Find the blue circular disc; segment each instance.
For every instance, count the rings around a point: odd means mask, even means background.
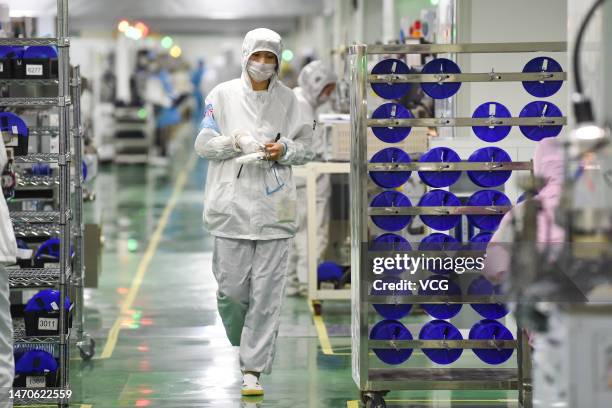
[[[373,304],[374,309],[382,316],[387,319],[400,319],[408,315],[412,307],[412,304]],[[413,294],[407,289],[397,289],[393,290],[387,289],[376,289],[372,286],[371,295],[376,296],[409,296]],[[393,276],[383,276],[380,280],[384,283],[389,284],[391,283],[398,284],[402,281],[399,277]]]
[[[30,46],[25,49],[25,51],[22,58],[27,59],[33,58],[40,59],[58,59],[57,52],[54,47],[50,46]]]
[[[45,289],[40,291],[30,298],[27,303],[25,309],[26,312],[39,312],[43,311],[52,312],[56,310],[59,310],[58,303],[60,303],[60,291],[53,289]],[[65,310],[69,310],[71,305],[68,295],[65,295]]]
[[[370,245],[370,250],[375,251],[409,251],[412,249],[410,244],[404,237],[391,233],[386,233],[379,236],[372,241]],[[403,270],[395,268],[385,269],[384,275],[397,275],[402,274]]]
[[[473,183],[481,187],[495,187],[503,184],[511,177],[511,171],[468,171],[468,176]],[[502,149],[495,147],[487,147],[476,150],[469,158],[468,162],[511,162],[510,156]]]
[[[401,322],[394,320],[383,320],[374,325],[370,333],[370,340],[412,340],[413,338],[409,331]],[[413,351],[412,349],[401,349],[397,350],[393,349],[373,349],[374,352],[379,359],[387,364],[394,365],[400,364],[409,359]]]
[[[443,320],[433,320],[423,326],[419,334],[419,339],[424,340],[463,340],[463,337],[460,332],[455,326],[448,322]],[[422,349],[423,353],[427,355],[429,359],[438,364],[446,365],[454,362],[459,359],[462,354],[463,349]]]
[[[424,82],[420,84],[424,92],[431,97],[435,99],[444,99],[456,94],[462,84],[459,82],[444,82],[440,83]],[[454,62],[445,58],[438,58],[429,62],[423,67],[422,72],[424,74],[441,74],[461,73],[459,66]]]
[[[493,235],[491,232],[487,232],[483,231],[475,235],[470,239],[470,243],[469,248],[472,250],[486,250],[487,246]]]
[[[15,364],[15,374],[20,375],[45,375],[45,373],[56,373],[58,369],[58,364],[53,355],[43,350],[34,349],[25,352]]]
[[[332,261],[324,261],[318,265],[317,269],[318,281],[339,281],[342,277],[344,273],[344,268],[340,265]]]
[[[419,289],[419,295],[428,296],[446,296],[461,295],[461,288],[454,282],[445,277],[439,276],[432,276],[426,281],[447,282],[448,288],[447,290],[439,289],[436,285],[435,290],[428,286],[424,290],[421,286]],[[449,319],[457,315],[460,311],[462,307],[462,304],[422,304],[421,307],[431,316],[438,319]]]
[[[500,323],[494,320],[487,320],[485,319],[475,324],[471,329],[469,333],[469,339],[474,340],[490,340],[494,339],[499,340],[514,340],[512,333],[504,326]],[[499,350],[495,349],[473,349],[474,353],[484,362],[488,364],[495,365],[501,364],[509,359],[513,353],[513,349],[503,349]]]
[[[0,112],[0,130],[4,133],[15,135],[28,136],[28,128],[24,120],[17,115],[11,112]]]
[[[449,235],[441,233],[433,233],[423,238],[419,246],[419,250],[424,251],[447,251],[458,250],[461,244],[453,237]],[[444,267],[444,263],[440,266],[434,262],[433,266],[429,268],[429,271],[438,274],[450,274],[454,269]]]
[[[411,207],[411,202],[405,195],[396,191],[385,191],[372,198],[371,207]],[[408,226],[412,217],[409,215],[378,215],[376,216],[372,216],[373,223],[380,228],[387,231],[398,231]]]
[[[410,90],[411,84],[409,83],[372,83],[371,85],[374,92],[383,99],[398,99],[402,97]],[[375,75],[398,74],[410,74],[410,69],[406,64],[406,63],[398,59],[386,59],[377,63],[370,72]]]
[[[13,59],[22,58],[25,48],[22,46],[0,46],[0,58],[11,58]]]
[[[555,105],[546,101],[533,101],[525,106],[521,111],[519,115],[521,117],[562,117],[562,111]],[[539,141],[548,137],[555,137],[562,131],[562,126],[520,126],[520,129],[524,136],[533,141]]]
[[[553,96],[561,87],[564,81],[523,81],[522,84],[525,90],[531,95],[539,98]],[[562,67],[557,61],[549,57],[536,57],[531,60],[524,66],[523,71],[525,73],[556,72],[562,72]]]
[[[478,138],[486,142],[490,142],[491,143],[503,140],[511,131],[511,126],[473,126],[472,129]],[[494,102],[485,102],[476,108],[472,116],[474,118],[511,118],[511,113],[505,106],[500,103]]]
[[[452,193],[444,190],[432,190],[421,197],[418,205],[421,207],[438,206],[460,206],[461,204],[460,200]],[[461,221],[461,215],[421,215],[420,217],[424,224],[435,230],[443,231],[452,229],[454,227]]]
[[[407,182],[410,177],[411,173],[410,171],[393,172],[391,171],[370,171],[369,174],[373,181],[379,186],[385,188],[395,188],[400,186]],[[370,163],[410,163],[411,159],[409,155],[401,149],[393,147],[389,147],[379,151],[374,155],[370,161]]]
[[[372,114],[372,119],[409,119],[413,117],[410,111],[402,105],[395,103],[387,103],[379,106]],[[398,143],[404,140],[408,136],[411,131],[411,127],[372,127],[373,134],[380,140],[386,143]]]
[[[419,176],[424,183],[432,187],[438,188],[443,187],[447,187],[458,181],[461,176],[461,171],[419,171]],[[426,163],[430,162],[441,163],[447,163],[460,162],[461,160],[458,154],[451,149],[444,147],[437,147],[430,150],[421,156],[419,162]]]
[[[501,294],[502,290],[500,285],[494,285],[488,280],[484,276],[480,276],[471,283],[468,289],[468,295],[482,295],[484,296],[496,294]],[[470,305],[475,311],[485,318],[490,319],[499,319],[507,315],[509,311],[504,304],[494,303],[496,304],[477,304],[475,303]]]
[[[468,199],[467,204],[469,206],[510,206],[511,202],[506,195],[499,191],[493,190],[480,190],[475,193]],[[503,214],[497,214],[495,215],[468,215],[468,221],[479,229],[486,231],[495,231],[499,225],[503,217]]]

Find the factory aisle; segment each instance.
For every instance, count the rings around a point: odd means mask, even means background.
[[[71,386],[75,393],[75,407],[89,408],[146,407],[174,408],[203,407],[233,408],[237,407],[356,408],[358,393],[351,376],[350,337],[350,305],[346,302],[327,302],[324,306],[324,319],[317,318],[315,323],[305,299],[287,298],[283,308],[278,352],[273,373],[263,378],[266,394],[262,404],[257,400],[242,401],[239,392],[241,380],[236,353],[229,345],[216,309],[216,285],[211,271],[212,237],[204,230],[201,219],[203,191],[206,162],[193,157],[186,142],[183,153],[178,152],[169,170],[145,166],[111,166],[103,170],[96,181],[97,200],[95,213],[101,213],[105,239],[100,288],[87,291],[86,327],[97,341],[96,357],[91,362],[82,362],[75,349],[72,355]],[[502,392],[439,392],[396,393],[388,400],[389,406],[484,407],[515,407],[514,397]],[[426,363],[423,354],[415,351],[416,363]],[[185,129],[185,138],[189,139],[190,129]]]

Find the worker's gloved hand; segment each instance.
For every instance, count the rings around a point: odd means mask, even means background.
[[[235,146],[245,154],[249,154],[258,152],[263,151],[264,147],[263,144],[259,143],[250,132],[239,130],[233,132],[232,136],[233,140]]]

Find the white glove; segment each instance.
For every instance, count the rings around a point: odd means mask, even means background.
[[[253,153],[241,156],[236,159],[236,162],[240,164],[248,164],[260,162],[265,160],[266,154],[265,152],[256,152],[254,153]]]
[[[255,139],[251,133],[244,131],[238,130],[233,132],[232,136],[235,147],[240,150],[245,154],[249,154],[263,151],[264,145],[260,143]]]

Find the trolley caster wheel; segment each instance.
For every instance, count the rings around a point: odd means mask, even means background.
[[[313,301],[315,302],[312,302],[312,305],[315,317],[316,316],[321,316],[322,314],[322,303],[317,301]]]
[[[382,396],[378,395],[369,395],[364,397],[365,407],[368,408],[386,408],[386,404],[384,399]]]
[[[91,337],[87,336],[87,338],[77,344],[79,351],[81,357],[83,361],[90,361],[95,354],[95,341]]]

